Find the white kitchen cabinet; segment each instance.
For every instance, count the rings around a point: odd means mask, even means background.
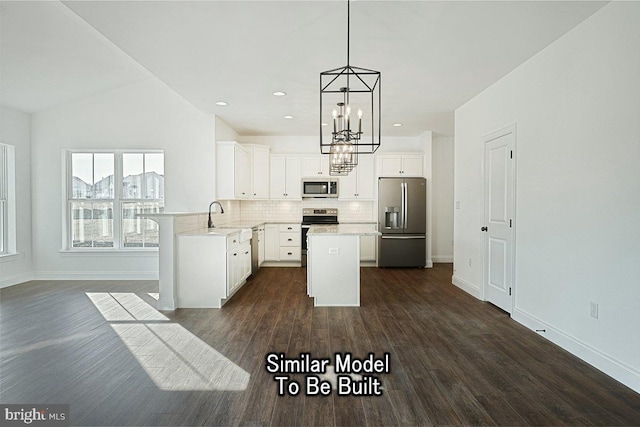
[[[416,153],[398,153],[396,154],[382,154],[377,156],[377,175],[380,177],[422,177],[424,174],[424,155]]]
[[[265,224],[265,254],[264,261],[279,261],[279,228],[277,224]]]
[[[270,159],[270,147],[256,144],[244,144],[242,145],[250,151],[251,165],[250,171],[251,173],[250,181],[251,185],[249,196],[252,199],[260,199],[265,200],[269,198],[269,181]]]
[[[216,177],[217,193],[218,199],[224,200],[245,199],[250,198],[251,176],[251,165],[250,152],[246,148],[234,141],[220,141],[217,143],[216,162]]]
[[[301,259],[301,225],[298,223],[290,223],[286,224],[265,224],[265,244],[266,252],[265,261],[288,261],[299,262]]]
[[[374,195],[375,181],[373,156],[369,155],[360,155],[358,159],[358,165],[346,176],[340,177],[339,200],[374,200]]]
[[[260,266],[265,260],[265,229],[263,225],[258,227],[258,266]]]
[[[298,156],[272,155],[270,159],[270,199],[277,200],[301,200],[301,158]]]
[[[313,156],[306,156],[302,157],[302,177],[329,177],[329,155],[315,155]]]
[[[360,261],[376,261],[376,242],[377,236],[360,236]]]
[[[251,272],[251,258],[250,233],[245,234],[235,231],[228,234],[188,233],[178,236],[178,260],[176,294],[177,298],[177,308],[220,308],[246,281]]]

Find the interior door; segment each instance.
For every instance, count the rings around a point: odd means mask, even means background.
[[[502,131],[489,135],[484,139],[485,145],[485,194],[484,198],[485,214],[485,224],[481,230],[485,231],[484,248],[484,299],[511,314],[513,303],[514,226],[513,222],[514,204],[514,164],[515,126]]]

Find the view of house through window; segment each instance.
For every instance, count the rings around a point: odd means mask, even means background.
[[[146,213],[161,213],[164,209],[164,157],[162,152],[71,152],[70,157],[70,188],[69,201],[70,223],[70,248],[145,248],[158,246],[158,225],[154,221],[140,217]]]

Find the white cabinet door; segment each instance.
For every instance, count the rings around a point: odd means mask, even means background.
[[[375,261],[376,257],[376,236],[360,236],[360,261]]]
[[[236,144],[234,148],[234,165],[235,197],[238,199],[245,199],[250,197],[251,175],[251,166],[250,153],[238,144]]]
[[[216,148],[216,183],[218,199],[224,200],[245,199],[250,198],[251,176],[251,165],[250,152],[241,145],[234,141],[218,141]]]
[[[403,155],[402,162],[402,172],[403,176],[423,177],[423,169],[424,157],[421,155]]]
[[[387,177],[392,176],[401,176],[402,166],[402,155],[379,155],[378,158],[378,175]]]
[[[329,177],[329,157],[326,155],[315,155],[313,156],[306,156],[302,157],[301,164],[301,170],[302,168],[301,177],[310,177],[314,178],[321,177]]]
[[[286,158],[285,187],[286,199],[295,199],[293,200],[301,199],[301,161],[300,157],[289,156]]]
[[[269,151],[269,147],[251,146],[252,162],[252,173],[251,180],[252,184],[251,189],[251,197],[255,199],[269,199],[269,174],[270,168]]]
[[[239,252],[240,261],[239,272],[239,278],[238,285],[243,281],[247,279],[251,273],[251,247],[249,242],[246,242],[240,247]]]
[[[239,277],[238,274],[239,258],[238,249],[237,247],[227,252],[227,296],[233,292],[237,286]]]
[[[339,198],[342,200],[351,200],[355,199],[366,200],[373,200],[375,184],[374,180],[373,157],[371,156],[359,155],[358,164],[355,169],[346,176],[340,178]]]
[[[357,174],[356,170],[352,170],[347,176],[343,176],[339,177],[339,200],[348,200],[357,199],[358,187],[358,181]],[[361,166],[359,165],[355,168],[357,169]]]
[[[279,230],[277,224],[265,224],[265,237],[264,241],[265,247],[265,261],[279,261]]]
[[[265,258],[265,234],[264,227],[260,227],[258,230],[258,264],[259,266],[264,262]]]
[[[378,168],[378,176],[383,177],[402,177],[406,176],[415,177],[422,177],[424,172],[423,168],[424,156],[421,154],[409,154],[385,154],[377,156]]]
[[[286,157],[282,156],[271,156],[270,161],[270,180],[269,184],[270,190],[270,199],[286,199]]]
[[[374,161],[373,156],[360,156],[357,167],[358,187],[358,198],[365,200],[373,200],[375,196],[375,186]]]
[[[270,163],[270,199],[277,200],[296,200],[301,199],[301,158],[297,156],[271,156]]]

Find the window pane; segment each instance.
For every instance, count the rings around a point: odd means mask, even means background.
[[[145,156],[145,199],[164,199],[164,157],[163,153],[147,153]]]
[[[141,153],[123,153],[123,198],[128,199],[138,199],[142,198],[142,178],[144,171],[144,155]]]
[[[72,153],[72,198],[77,199],[92,198],[93,174],[93,157],[92,153]]]
[[[114,153],[94,153],[94,197],[98,199],[110,199],[114,198]]]
[[[72,247],[76,248],[89,247],[113,247],[113,202],[87,202],[71,202],[71,219]]]
[[[122,223],[123,231],[123,247],[159,247],[158,228],[158,224],[151,220],[138,217],[140,214],[149,213],[160,213],[164,212],[164,202],[127,202],[123,203],[122,213],[123,217]]]

